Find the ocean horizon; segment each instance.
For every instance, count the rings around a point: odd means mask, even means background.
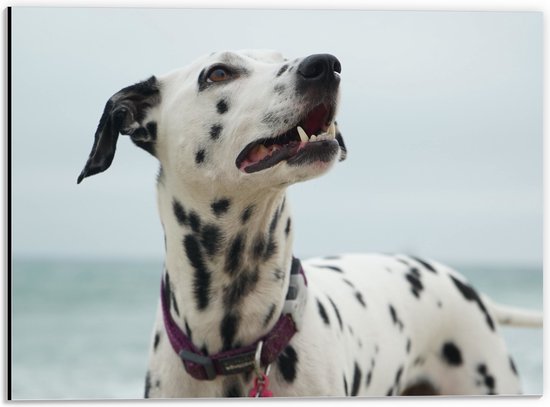
[[[159,293],[160,280],[163,269],[163,259],[138,260],[44,259],[15,257],[12,266],[12,400],[39,400],[138,399],[143,397],[149,347]],[[451,264],[469,279],[478,290],[487,294],[495,301],[509,305],[542,310],[542,266],[461,265]],[[525,395],[541,395],[543,387],[542,329],[516,328],[505,327],[502,331],[521,378]]]

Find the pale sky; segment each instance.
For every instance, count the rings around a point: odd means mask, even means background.
[[[295,233],[295,254],[302,257],[360,251],[407,252],[447,262],[481,262],[542,264],[542,157],[542,13],[307,11],[276,11],[153,9],[17,8],[13,9],[13,163],[12,168],[13,248],[16,259],[24,256],[70,258],[163,258],[164,244],[156,207],[155,182],[158,163],[126,138],[120,138],[114,163],[106,173],[89,178],[77,186],[76,181],[91,148],[93,135],[107,98],[118,90],[137,81],[184,66],[198,56],[214,51],[253,48],[277,49],[290,58],[328,52],[337,56],[342,64],[342,96],[338,121],[348,148],[348,159],[322,178],[290,187]]]

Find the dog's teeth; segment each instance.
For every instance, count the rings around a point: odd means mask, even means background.
[[[309,140],[307,134],[302,127],[298,126],[297,125],[297,130],[299,135],[302,142],[308,142]]]
[[[336,130],[334,122],[332,122],[327,131],[327,133],[330,137],[330,139],[334,139],[336,134]]]
[[[317,137],[316,135],[312,135],[309,140],[310,142],[314,142],[317,141]]]

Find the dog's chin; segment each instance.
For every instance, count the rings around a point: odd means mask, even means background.
[[[281,172],[284,172],[287,178],[289,184],[306,181],[321,176],[330,170],[334,164],[338,161],[339,153],[338,148],[335,154],[324,152],[322,158],[310,156],[299,157],[296,162],[286,162],[281,165]]]

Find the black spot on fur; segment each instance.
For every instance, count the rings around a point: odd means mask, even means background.
[[[238,271],[241,264],[242,258],[242,254],[244,247],[244,238],[242,234],[238,234],[233,240],[231,244],[228,252],[226,258],[225,267],[225,271],[231,275],[234,275]]]
[[[144,398],[149,398],[149,395],[151,387],[151,375],[149,371],[147,371],[145,381],[145,385]]]
[[[177,316],[180,316],[179,308],[177,303],[175,295],[172,289],[171,291],[171,299],[174,310]]]
[[[211,257],[215,255],[219,250],[221,246],[222,240],[222,233],[219,227],[213,224],[207,224],[202,228],[201,235],[201,242],[207,253]]]
[[[253,248],[253,257],[254,259],[258,259],[262,257],[264,253],[266,242],[265,244],[265,240],[263,236],[258,236],[255,240],[255,242]]]
[[[405,265],[410,266],[409,262],[406,260],[402,258],[396,257],[395,256],[395,260]]]
[[[277,77],[281,76],[288,68],[289,67],[286,63],[285,65],[283,65],[277,73],[276,76]]]
[[[202,354],[202,355],[207,356],[209,355],[209,352],[207,347],[204,343],[200,350]]]
[[[157,175],[156,182],[159,184],[164,185],[164,180],[165,176],[164,175],[164,171],[162,165],[160,165],[159,168]]]
[[[437,272],[435,268],[429,263],[417,257],[412,256],[408,256],[411,258],[416,261],[422,265],[429,271],[433,273],[437,274]]]
[[[169,304],[171,298],[171,294],[170,277],[167,270],[166,269],[164,276],[165,283],[164,286],[164,291],[163,293],[164,297],[168,304]]]
[[[394,387],[396,390],[399,389],[400,382],[403,371],[403,366],[400,366],[400,367],[396,373],[395,379],[394,382]]]
[[[460,366],[463,361],[460,349],[452,342],[446,342],[442,348],[442,355],[445,360],[449,365],[454,366]]]
[[[326,325],[329,325],[329,319],[325,309],[321,302],[317,299],[316,300],[318,307],[318,311],[323,321]]]
[[[291,383],[295,380],[297,371],[298,356],[294,348],[289,344],[285,349],[280,355],[277,360],[277,365],[279,370],[283,377],[286,382]]]
[[[157,123],[153,121],[146,124],[147,131],[152,140],[155,141],[157,138]]]
[[[263,323],[263,327],[266,327],[269,323],[273,317],[276,308],[276,304],[271,304],[270,308],[269,308],[268,312],[264,318]]]
[[[222,320],[220,327],[220,333],[222,338],[223,346],[224,351],[231,349],[232,344],[236,335],[240,318],[238,315],[230,313],[231,314],[226,314]]]
[[[439,393],[432,383],[426,380],[422,380],[407,387],[401,394],[401,396],[426,396],[439,395]]]
[[[140,127],[136,129],[131,133],[131,136],[134,141],[145,141],[148,139],[148,135],[147,131],[144,127]]]
[[[186,212],[181,204],[175,199],[173,201],[173,211],[175,215],[179,225],[183,226],[188,224],[188,220]]]
[[[408,338],[406,346],[406,350],[407,354],[410,353],[411,347],[411,340],[412,339]]]
[[[417,269],[411,268],[408,274],[405,274],[405,276],[406,280],[410,283],[411,287],[411,291],[415,297],[419,298],[420,296],[420,292],[422,291],[424,287],[419,278],[419,274]]]
[[[395,312],[395,308],[392,307],[394,306],[390,304],[390,312],[392,320],[394,324],[397,324],[398,319],[397,318],[397,313]]]
[[[239,303],[241,299],[248,295],[255,287],[259,279],[259,271],[257,270],[253,272],[246,272],[242,273],[239,277],[233,280],[228,286],[224,288],[224,293],[223,297],[224,305],[229,309],[233,307]]]
[[[339,324],[341,330],[343,330],[343,322],[339,311],[336,305],[331,298],[327,296],[327,297],[333,308],[338,320]]]
[[[269,233],[272,234],[275,232],[280,216],[280,215],[279,211],[275,211],[275,212],[272,219],[270,224]]]
[[[225,398],[226,397],[243,397],[241,385],[240,387],[237,383],[233,383],[227,387],[224,391]]]
[[[394,391],[394,387],[392,385],[391,389],[390,387],[386,394],[386,396],[392,396]]]
[[[172,306],[177,316],[179,316],[179,310],[172,287],[170,280],[169,274],[166,272],[165,277],[165,299],[168,301],[169,307]]]
[[[160,333],[158,332],[156,332],[154,338],[154,342],[153,347],[155,352],[156,351],[158,347],[160,339]]]
[[[361,293],[358,291],[356,291],[355,296],[355,297],[362,307],[366,308],[366,304]]]
[[[315,265],[315,267],[320,268],[331,270],[339,273],[343,273],[343,270],[340,268],[336,266],[326,265]]]
[[[213,125],[210,129],[210,137],[212,140],[216,140],[219,139],[220,136],[223,129],[223,126],[219,124],[215,124],[217,125]]]
[[[370,387],[369,386],[372,380],[372,372],[374,371],[370,370],[366,377],[366,387]]]
[[[191,227],[191,228],[194,232],[198,233],[200,232],[201,222],[200,218],[198,214],[192,211],[191,211],[189,215],[189,223]]]
[[[345,394],[347,396],[349,395],[348,388],[348,384],[345,376],[344,374],[343,378]]]
[[[227,112],[228,110],[228,106],[227,102],[223,99],[217,103],[216,107],[219,114],[223,114]]]
[[[357,396],[359,389],[360,384],[362,375],[362,373],[356,361],[354,364],[354,370],[352,386],[351,392],[351,396]]]
[[[477,369],[478,373],[482,376],[483,380],[483,384],[487,387],[488,391],[487,395],[488,394],[491,395],[495,394],[495,387],[496,385],[494,376],[491,375],[488,370],[487,366],[484,364],[480,364]]]
[[[194,235],[187,235],[184,239],[184,248],[191,265],[194,269],[193,292],[199,310],[203,310],[208,306],[210,298],[210,292],[211,276],[209,271],[207,270],[199,243]]]
[[[393,323],[399,327],[400,331],[404,330],[403,329],[403,324],[401,320],[400,320],[394,307],[390,304],[389,307],[390,314],[392,319]]]
[[[185,328],[187,335],[188,336],[190,341],[192,341],[192,331],[189,325],[188,326],[188,322],[185,318],[184,325],[185,323]]]
[[[156,157],[156,152],[154,143],[150,141],[145,141],[137,139],[131,138],[132,142],[137,146],[141,148],[153,156]],[[112,156],[110,160],[112,161]]]
[[[223,198],[216,201],[215,201],[211,204],[211,208],[215,215],[218,217],[226,213],[229,209],[231,204],[230,200],[226,198]]]
[[[288,217],[287,222],[285,229],[285,235],[288,237],[289,234],[291,229],[291,218],[289,218]]]
[[[345,278],[343,278],[342,281],[352,288],[356,289],[355,288],[355,285],[349,280]]]
[[[471,286],[467,284],[462,282],[451,275],[449,275],[455,285],[464,297],[467,300],[476,302],[481,311],[485,315],[486,321],[492,331],[494,331],[495,327],[494,323],[485,306],[476,291]]]
[[[341,259],[341,256],[326,256],[324,257],[323,258],[323,259],[328,260],[337,260]]]
[[[195,160],[196,164],[200,164],[204,162],[205,156],[205,151],[203,148],[196,153]]]
[[[515,364],[512,358],[510,357],[509,356],[510,367],[513,373],[517,376],[518,376],[518,372],[516,368]]]
[[[268,240],[267,246],[263,255],[263,260],[266,261],[268,260],[276,254],[278,248],[277,244],[274,239],[272,235]]]
[[[242,224],[245,224],[250,218],[253,212],[254,206],[252,205],[248,207],[242,212],[241,219]]]
[[[485,384],[490,390],[494,390],[495,382],[494,377],[492,376],[486,376],[485,379]]]

